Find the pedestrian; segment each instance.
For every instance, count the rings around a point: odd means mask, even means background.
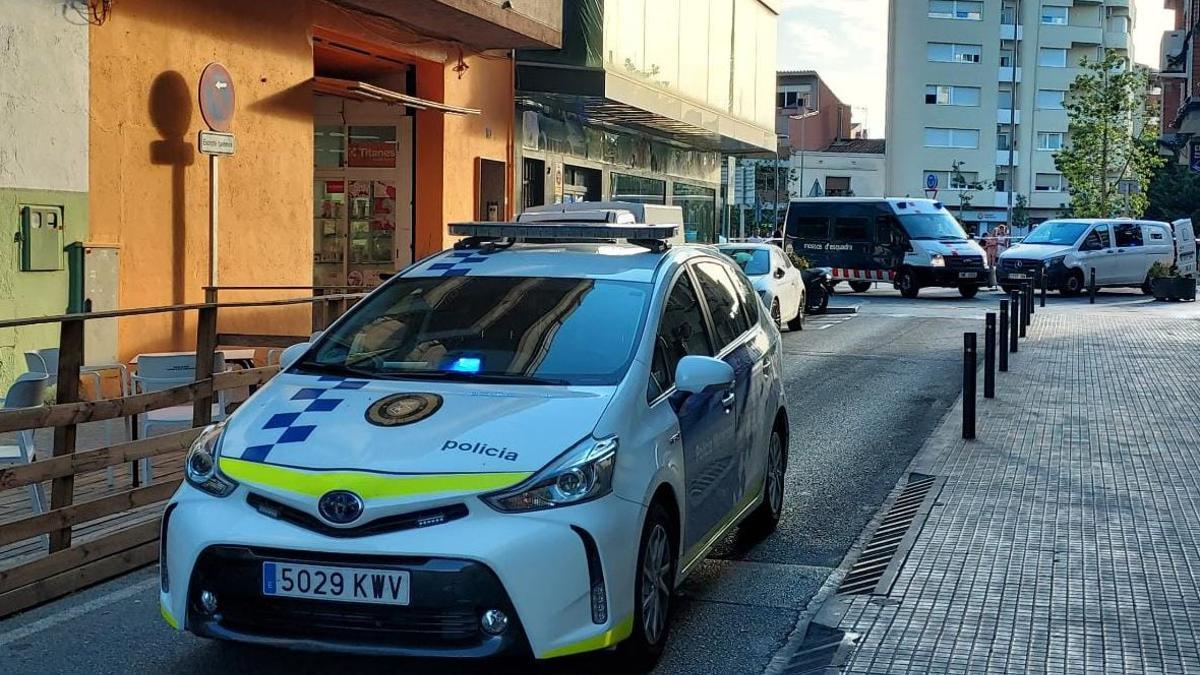
[[[982,239],[982,244],[986,254],[989,267],[995,267],[998,256],[997,248],[998,244],[996,233],[999,227],[986,231]]]
[[[996,228],[996,238],[997,242],[996,247],[996,254],[997,260],[1002,253],[1009,247],[1009,241],[1010,239],[1008,225],[1002,224]]]
[[[771,236],[771,243],[773,243],[783,249],[783,240],[784,234],[781,228],[777,227],[774,231]]]

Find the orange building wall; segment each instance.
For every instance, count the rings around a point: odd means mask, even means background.
[[[312,281],[312,96],[309,83],[313,73],[311,38],[314,25],[384,46],[417,66],[418,96],[484,110],[481,115],[463,117],[419,110],[416,122],[416,244],[418,258],[447,246],[446,222],[474,218],[476,157],[500,160],[508,165],[508,203],[512,201],[513,82],[511,61],[504,56],[465,56],[469,68],[461,78],[451,69],[459,56],[425,39],[395,39],[372,23],[325,3],[288,0],[207,0],[203,3],[121,0],[105,24],[91,27],[90,205],[92,242],[121,244],[120,305],[129,308],[202,301],[208,273],[208,159],[196,151],[196,134],[205,127],[196,102],[197,81],[205,64],[218,60],[230,70],[238,91],[233,125],[238,153],[220,163],[220,285],[309,285]],[[189,348],[194,342],[194,313],[184,317],[165,315],[121,319],[119,331],[120,355],[126,359],[139,352]],[[310,322],[308,310],[271,308],[223,311],[219,328],[222,332],[307,334]],[[250,294],[226,292],[221,300],[253,299]]]

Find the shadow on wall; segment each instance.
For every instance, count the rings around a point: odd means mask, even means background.
[[[184,139],[191,127],[193,99],[193,90],[179,71],[165,71],[156,77],[150,87],[148,103],[150,117],[162,140],[150,143],[150,161],[153,165],[171,166],[171,226],[167,238],[171,257],[171,304],[185,303],[186,235],[186,201],[185,178],[187,168],[195,164],[195,147]],[[183,312],[174,312],[172,316],[171,341],[176,344],[184,339],[185,326]]]

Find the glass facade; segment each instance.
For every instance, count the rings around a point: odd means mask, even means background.
[[[617,173],[611,173],[610,178],[610,192],[612,200],[648,204],[666,205],[666,181],[656,179]]]
[[[679,182],[672,184],[672,204],[682,207],[686,241],[691,242],[711,243],[716,241],[716,190]]]

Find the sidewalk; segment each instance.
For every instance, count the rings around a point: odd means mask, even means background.
[[[999,374],[996,400],[979,400],[978,441],[960,440],[961,408],[955,408],[917,456],[909,471],[946,478],[944,485],[888,595],[838,596],[816,620],[842,617],[837,628],[859,636],[842,669],[854,673],[998,672],[1139,673],[1200,671],[1200,320],[1151,318],[1132,308],[1128,314],[1057,313],[1050,308],[1040,311],[1008,374]]]

